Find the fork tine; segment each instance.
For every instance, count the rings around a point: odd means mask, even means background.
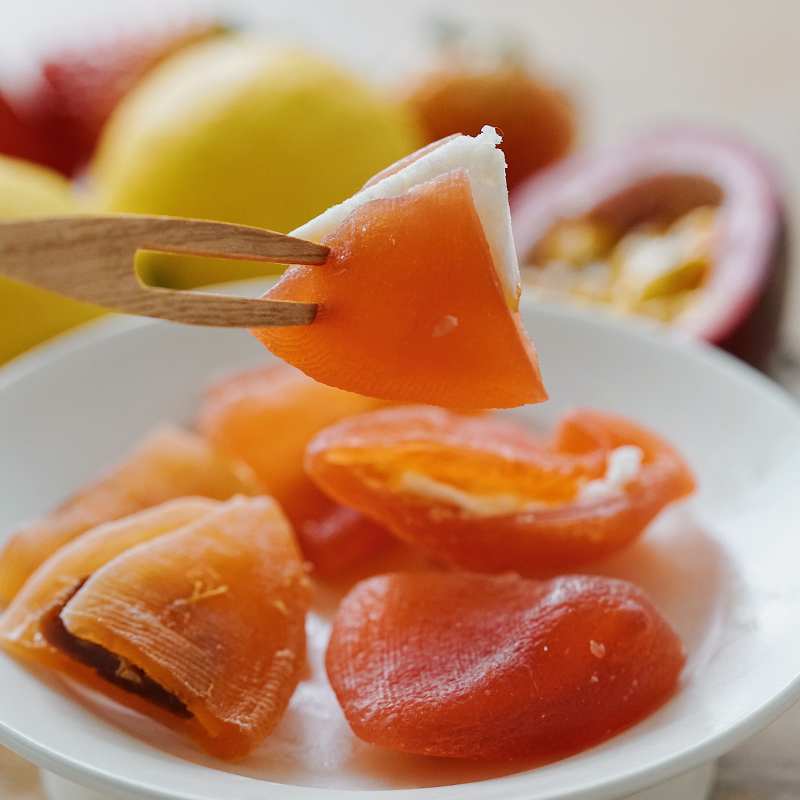
[[[146,287],[136,276],[133,267],[136,250],[143,249],[165,252],[288,263],[323,264],[329,251],[324,246],[265,230],[219,222],[133,215],[108,215],[0,221],[0,274],[79,300],[126,312],[191,324],[225,327],[266,327],[310,324],[316,316],[316,304],[254,299]]]

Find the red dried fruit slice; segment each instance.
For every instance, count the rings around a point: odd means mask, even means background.
[[[617,551],[637,537],[665,505],[694,491],[694,481],[684,461],[668,443],[638,424],[611,414],[581,408],[563,416],[551,440],[541,440],[510,422],[484,417],[465,417],[443,409],[405,405],[347,419],[316,435],[307,448],[306,467],[311,477],[336,501],[351,507],[389,528],[395,535],[447,563],[481,572],[515,571],[529,576],[571,568]]]
[[[662,702],[676,682],[685,662],[679,638],[639,589],[628,582],[593,576],[568,576],[541,583],[510,576],[496,577],[451,573],[399,573],[372,578],[357,585],[343,601],[336,616],[326,659],[328,676],[354,734],[371,744],[426,755],[488,759],[563,755],[592,746],[638,721]]]
[[[0,604],[8,603],[35,569],[60,547],[82,533],[98,525],[181,496],[196,495],[225,500],[236,494],[256,495],[264,492],[249,467],[218,452],[205,438],[176,428],[164,428],[154,433],[106,476],[88,485],[52,512],[37,521],[20,526],[13,531],[0,552]]]
[[[315,573],[323,577],[329,577],[341,574],[361,563],[366,559],[384,550],[393,538],[387,529],[354,510],[329,501],[329,511],[306,521],[298,532],[298,539],[304,554],[314,567]]]

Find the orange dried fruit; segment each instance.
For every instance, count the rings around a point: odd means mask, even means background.
[[[427,572],[384,574],[358,584],[339,605],[325,662],[332,687],[356,736],[372,744],[418,754],[489,759],[564,755],[589,747],[630,726],[662,703],[677,680],[685,662],[679,638],[639,588],[627,582],[598,576],[566,576],[542,583],[511,576]]]
[[[488,417],[466,417],[444,409],[406,405],[353,417],[322,431],[308,444],[306,466],[311,478],[337,502],[350,506],[390,529],[396,536],[446,563],[482,572],[515,571],[525,575],[541,575],[552,570],[569,569],[619,550],[637,537],[665,505],[694,491],[692,474],[678,453],[662,438],[635,423],[613,414],[580,408],[564,415],[550,440],[539,439],[513,423]]]
[[[303,466],[305,447],[314,434],[343,418],[379,408],[384,402],[320,384],[289,365],[278,363],[237,373],[217,381],[207,391],[197,418],[197,428],[223,451],[249,465],[269,494],[279,502],[294,528],[302,550],[319,574],[330,575],[348,568],[386,543],[390,537],[384,529],[350,510],[341,509],[319,490],[306,475]]]
[[[87,532],[47,561],[34,575],[0,620],[0,643],[14,655],[57,669],[87,686],[178,731],[213,756],[229,760],[243,758],[272,731],[280,719],[299,680],[305,663],[305,614],[311,600],[308,578],[290,526],[273,499],[237,497],[170,531],[163,532],[165,515],[185,513],[188,500],[176,501],[181,512],[162,506]],[[139,538],[139,544],[112,555],[121,532],[127,545]]]
[[[104,477],[86,486],[58,508],[36,521],[19,526],[10,535],[0,553],[0,604],[8,604],[30,575],[45,559],[78,535],[101,523],[119,518],[176,497],[198,495],[224,501],[236,494],[256,495],[264,492],[249,467],[222,454],[201,436],[175,428],[163,428],[152,434]]]
[[[478,138],[459,136],[426,153],[299,229],[293,234],[327,244],[332,250],[325,265],[292,267],[265,297],[318,303],[317,319],[309,326],[254,330],[254,334],[274,353],[323,383],[390,400],[422,402],[457,408],[511,407],[546,399],[535,350],[523,327],[518,310],[520,283],[510,226],[502,153],[495,148],[500,138],[488,128]]]
[[[65,655],[47,643],[41,634],[40,621],[57,597],[125,551],[204,516],[219,506],[219,502],[207,498],[186,497],[172,500],[125,517],[99,525],[79,535],[52,555],[36,570],[11,602],[0,620],[0,641],[8,651],[47,666],[63,670],[69,667]]]

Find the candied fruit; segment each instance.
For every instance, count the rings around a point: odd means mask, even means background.
[[[0,605],[8,604],[33,571],[59,548],[80,534],[101,523],[120,518],[177,497],[195,495],[225,500],[236,494],[255,495],[263,493],[263,489],[248,466],[219,452],[202,436],[176,428],[163,428],[153,433],[109,473],[85,487],[56,509],[38,520],[20,526],[13,531],[0,552]]]
[[[208,388],[197,419],[198,429],[223,451],[249,465],[269,494],[277,500],[294,527],[301,549],[320,575],[332,575],[346,570],[368,555],[380,549],[391,538],[385,529],[349,509],[343,509],[326,497],[306,475],[303,466],[305,447],[314,434],[345,417],[379,408],[384,402],[320,384],[288,364],[278,363],[234,374],[218,381]]]
[[[310,475],[335,501],[354,508],[388,528],[399,538],[449,564],[481,572],[514,571],[531,576],[572,568],[619,550],[637,537],[664,506],[694,490],[694,481],[682,458],[664,440],[635,423],[613,414],[580,408],[564,415],[550,440],[540,439],[511,422],[489,417],[468,417],[443,409],[421,406],[400,406],[349,418],[319,433],[307,447],[306,466]]]
[[[507,759],[530,756],[556,757],[587,748],[632,725],[663,702],[678,679],[685,661],[679,638],[639,588],[627,582],[598,576],[564,576],[542,583],[511,576],[427,572],[381,575],[357,584],[342,603],[335,619],[326,658],[328,676],[354,734],[372,744],[417,754],[484,759]]]
[[[0,644],[12,654],[55,669],[185,735],[208,754],[231,761],[249,754],[278,724],[305,666],[305,615],[310,602],[310,587],[292,529],[274,499],[237,497],[181,524],[181,517],[192,516],[197,499],[175,501],[85,532],[45,562],[14,600],[0,622]]]
[[[519,273],[513,248],[502,155],[495,146],[501,139],[488,128],[477,139],[459,136],[409,160],[406,166],[369,186],[349,200],[294,232],[297,236],[320,240],[331,249],[326,265],[289,267],[283,278],[264,297],[318,303],[317,317],[311,325],[283,328],[266,328],[252,331],[272,352],[323,383],[390,400],[419,402],[470,409],[516,406],[546,400],[534,345],[526,334],[518,311]]]

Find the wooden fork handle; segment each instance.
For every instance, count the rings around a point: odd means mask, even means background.
[[[316,304],[243,298],[149,287],[143,284],[135,274],[134,260],[137,249],[247,260],[302,264],[324,264],[329,250],[324,246],[258,228],[208,221],[137,215],[64,217],[0,221],[0,274],[73,298],[120,311],[197,325],[228,327],[266,327],[310,324],[316,316]]]

